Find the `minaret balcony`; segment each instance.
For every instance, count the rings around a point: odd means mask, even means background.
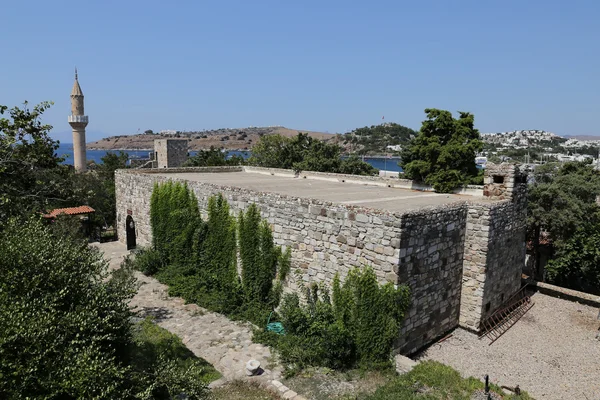
[[[68,122],[71,123],[88,123],[88,116],[82,115],[69,115],[68,118]]]

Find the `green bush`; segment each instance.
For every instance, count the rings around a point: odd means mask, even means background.
[[[265,323],[269,314],[279,303],[283,281],[289,272],[291,261],[291,251],[282,252],[280,248],[274,245],[271,230],[268,224],[261,220],[259,209],[252,204],[246,213],[240,213],[238,223],[230,213],[230,207],[221,193],[208,199],[208,217],[205,222],[200,219],[195,198],[192,192],[184,185],[168,182],[154,187],[151,204],[151,222],[155,252],[141,252],[134,263],[136,268],[148,274],[155,274],[158,279],[169,286],[169,295],[183,297],[187,302],[195,303],[212,311],[221,312],[233,318],[249,320],[260,325]],[[238,274],[237,263],[238,249],[242,265],[241,280]]]
[[[408,288],[404,286],[395,289],[392,284],[379,285],[372,268],[352,269],[342,286],[338,277],[334,279],[332,303],[327,292],[313,285],[306,293],[306,304],[302,306],[298,294],[285,295],[278,313],[286,331],[286,336],[276,337],[269,333],[255,333],[255,340],[260,340],[277,348],[283,361],[287,364],[291,372],[310,366],[323,366],[336,369],[350,368],[356,366],[374,368],[389,366],[390,356],[394,340],[398,335],[400,323],[408,306],[409,295]]]
[[[196,229],[200,229],[202,224],[196,197],[186,184],[169,181],[161,185],[155,184],[151,199],[151,209],[150,216],[153,233],[153,248],[165,259],[166,263],[182,263],[190,261],[192,244]]]
[[[146,275],[153,275],[157,273],[164,268],[164,260],[159,252],[151,248],[141,248],[135,252],[135,269],[140,271]]]
[[[180,365],[179,359],[181,355],[171,341],[164,352],[151,363],[140,357],[140,350],[153,345],[132,330],[132,314],[127,303],[135,292],[129,261],[111,275],[107,271],[107,265],[97,249],[89,247],[85,241],[68,234],[58,234],[34,218],[24,222],[10,221],[0,235],[0,376],[0,398],[5,399],[162,399],[166,400],[185,392],[188,399],[203,399],[206,394],[205,384],[196,378],[201,371],[198,364]]]

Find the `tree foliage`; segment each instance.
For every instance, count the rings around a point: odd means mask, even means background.
[[[600,290],[596,278],[593,278],[595,268],[589,264],[593,261],[594,251],[600,251],[600,245],[592,240],[597,234],[597,227],[600,222],[600,209],[596,203],[596,198],[600,193],[600,173],[594,169],[589,160],[584,162],[552,163],[541,165],[534,170],[533,183],[528,190],[528,235],[533,244],[535,263],[535,271],[542,279],[539,262],[539,239],[541,233],[546,233],[557,256],[548,266],[548,280],[553,283],[581,290]],[[576,255],[579,250],[582,254]]]
[[[189,256],[189,249],[191,249],[194,232],[202,222],[200,216],[196,197],[186,184],[170,182],[161,185],[155,184],[151,199],[151,209],[150,218],[153,229],[153,247],[164,259],[166,263],[180,261]]]
[[[0,115],[9,115],[0,119],[0,221],[7,221],[10,216],[19,215],[24,216],[34,212],[41,212],[57,201],[63,200],[68,194],[69,188],[66,178],[69,174],[69,168],[60,164],[64,160],[57,156],[58,142],[49,137],[50,125],[42,124],[40,119],[44,111],[53,104],[46,101],[35,106],[30,110],[26,101],[23,108],[15,107],[10,109],[6,106],[0,105]]]
[[[449,192],[458,187],[470,183],[473,178],[478,176],[478,172],[475,162],[476,153],[481,151],[483,145],[478,130],[474,128],[474,115],[464,112],[459,112],[459,118],[455,120],[450,112],[436,109],[426,109],[427,119],[423,123],[418,135],[404,148],[402,152],[400,165],[404,170],[407,177],[432,185],[437,192]]]
[[[31,214],[44,212],[54,208],[89,205],[96,211],[91,217],[93,226],[102,227],[115,224],[116,215],[116,205],[114,181],[114,171],[119,168],[125,168],[128,157],[126,153],[109,153],[103,157],[101,165],[91,164],[88,173],[75,173],[72,167],[62,164],[64,158],[58,156],[56,152],[60,144],[48,135],[52,127],[41,123],[42,114],[53,104],[49,102],[43,102],[29,110],[27,102],[23,108],[15,107],[11,109],[0,105],[0,114],[8,115],[8,118],[0,118],[0,221],[6,221],[12,216],[26,217]]]
[[[564,243],[558,246],[555,254],[555,258],[550,260],[546,268],[547,276],[547,280],[557,285],[596,294],[600,294],[600,227],[596,224],[588,224],[586,223],[576,230],[574,234]]]
[[[129,327],[130,312],[126,302],[132,295],[131,287],[123,286],[112,280],[106,281],[106,266],[98,252],[88,248],[85,242],[76,241],[67,236],[55,236],[38,221],[30,220],[21,225],[17,222],[11,222],[3,233],[0,242],[0,357],[0,398],[119,398],[127,376],[127,348],[131,338]]]
[[[273,168],[293,169],[297,171],[310,171],[340,173],[348,173],[347,171],[364,175],[374,175],[379,171],[367,163],[354,158],[348,159],[341,159],[342,149],[339,145],[311,138],[308,134],[299,133],[295,138],[289,138],[279,135],[267,135],[262,137],[252,150],[252,155],[248,161],[250,165]]]
[[[359,366],[371,368],[389,365],[389,357],[395,340],[398,336],[400,324],[409,305],[409,291],[406,285],[396,288],[390,283],[380,286],[371,267],[351,269],[343,285],[337,275],[334,280],[331,300],[328,291],[315,285],[306,289],[306,304],[302,305],[297,294],[289,294],[284,296],[279,312],[281,320],[286,330],[286,336],[279,336],[257,331],[256,337],[276,346],[284,362],[294,370],[310,366],[324,366],[338,369]]]
[[[244,158],[238,155],[234,155],[228,158],[226,153],[212,146],[211,146],[209,150],[199,150],[194,156],[189,158],[183,166],[190,167],[224,166],[232,166],[243,165],[245,162]]]
[[[251,205],[246,213],[240,213],[238,222],[231,214],[228,202],[221,194],[210,197],[207,205],[208,217],[205,222],[199,217],[196,199],[190,189],[179,183],[169,182],[155,186],[151,199],[151,221],[154,249],[140,252],[136,258],[136,267],[145,273],[156,274],[158,279],[169,285],[169,293],[183,297],[187,301],[196,303],[211,310],[224,313],[237,318],[244,318],[260,324],[264,323],[269,312],[277,306],[281,290],[281,284],[290,268],[290,251],[283,252],[274,244],[270,226],[260,218],[260,213],[256,205]],[[241,280],[237,268],[238,250],[241,262]]]
[[[111,275],[98,250],[88,246],[87,242],[72,236],[62,229],[53,229],[34,217],[24,221],[11,220],[0,235],[0,363],[0,399],[109,399],[168,400],[183,393],[190,399],[206,398],[205,380],[196,380],[208,372],[206,364],[181,354],[181,346],[174,352],[177,342],[165,349],[163,339],[157,344],[147,336],[148,328],[134,325],[132,320],[135,316],[127,304],[135,292],[134,281],[128,262]]]

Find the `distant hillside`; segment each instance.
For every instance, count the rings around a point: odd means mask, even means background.
[[[188,138],[190,150],[208,149],[212,146],[229,150],[248,150],[258,141],[261,136],[277,134],[288,137],[296,136],[300,132],[309,134],[309,136],[322,140],[329,141],[336,140],[336,135],[325,133],[291,129],[283,127],[277,126],[275,127],[254,127],[234,129],[230,128],[225,128],[214,130],[210,130],[183,132],[160,134],[145,134],[123,135],[109,137],[93,142],[87,143],[87,148],[93,150],[140,150],[153,149],[155,139],[168,138]]]
[[[347,133],[342,136],[342,144],[347,152],[367,155],[380,154],[391,152],[397,152],[413,138],[417,135],[416,131],[412,129],[396,123],[384,123],[382,124],[359,128]]]

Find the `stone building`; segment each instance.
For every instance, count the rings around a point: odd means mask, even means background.
[[[201,210],[205,210],[210,196],[220,193],[228,200],[233,214],[253,203],[258,204],[262,215],[272,227],[276,244],[292,248],[292,272],[286,283],[287,290],[297,290],[302,283],[321,282],[330,284],[337,272],[343,280],[352,267],[371,265],[380,281],[410,286],[412,303],[403,323],[395,349],[405,354],[412,354],[458,326],[477,331],[480,325],[502,302],[519,289],[521,269],[525,258],[526,185],[518,167],[506,164],[487,166],[485,186],[466,189],[459,194],[437,194],[403,179],[306,172],[296,175],[293,171],[250,167],[176,168],[137,170],[119,170],[116,174],[118,233],[121,241],[126,242],[128,230],[137,240],[137,245],[151,244],[150,199],[154,183],[172,180],[184,182],[195,192]]]
[[[154,142],[154,151],[148,153],[148,158],[137,158],[129,160],[131,167],[140,169],[143,168],[174,168],[181,167],[188,159],[188,139],[156,139]]]
[[[182,166],[187,161],[188,155],[188,139],[158,139],[154,141],[154,159],[156,162],[155,168],[176,168]]]

